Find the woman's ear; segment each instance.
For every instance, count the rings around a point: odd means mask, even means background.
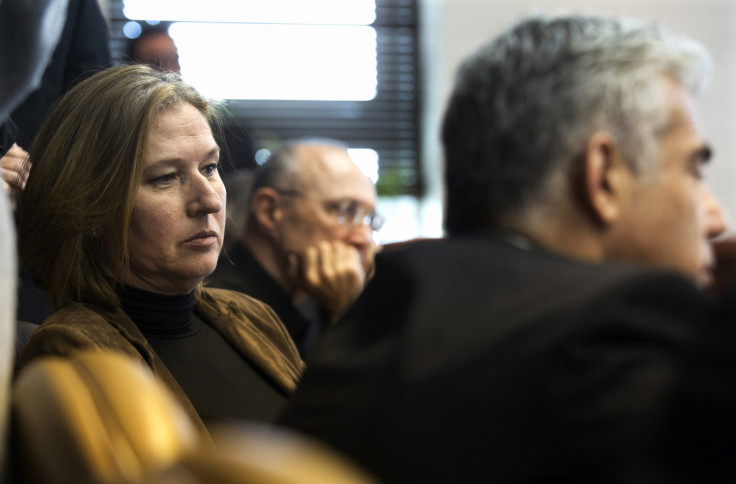
[[[612,134],[605,132],[597,132],[588,139],[582,162],[582,175],[581,180],[583,201],[596,221],[605,226],[613,225],[620,217],[628,196],[631,179],[634,175],[621,154],[616,141]]]

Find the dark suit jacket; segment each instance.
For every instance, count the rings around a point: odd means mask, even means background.
[[[97,71],[110,66],[111,62],[108,41],[108,27],[96,0],[69,0],[66,19],[61,36],[42,78],[40,86],[34,91],[11,113],[12,129],[7,126],[1,129],[7,133],[13,133],[2,136],[0,150],[7,151],[15,141],[25,150],[29,150],[31,142],[37,134],[53,103],[75,84]],[[27,268],[21,266],[18,290],[18,318],[39,324],[51,314],[51,306],[48,294],[36,287]]]
[[[112,65],[108,43],[108,27],[96,0],[69,0],[66,21],[60,39],[45,71],[39,88],[33,92],[11,113],[11,117],[18,127],[17,143],[27,151],[33,139],[38,132],[41,125],[53,103],[75,84],[95,72]]]
[[[386,482],[596,483],[615,482],[671,482],[669,454],[659,445],[668,423],[665,409],[678,372],[681,356],[710,307],[709,300],[686,279],[670,274],[578,262],[539,249],[523,250],[494,235],[487,235],[428,242],[378,255],[375,277],[344,319],[327,331],[307,362],[307,371],[281,422],[317,437],[348,454]]]

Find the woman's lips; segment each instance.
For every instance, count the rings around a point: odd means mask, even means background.
[[[217,243],[218,239],[216,231],[204,231],[196,234],[185,241],[184,245],[196,247],[203,247],[205,248]]]

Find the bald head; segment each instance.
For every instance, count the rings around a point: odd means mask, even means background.
[[[330,191],[331,187],[335,188],[339,185],[348,182],[354,182],[374,194],[371,203],[375,204],[375,191],[372,183],[362,172],[349,156],[346,145],[330,139],[307,139],[287,142],[270,157],[258,170],[253,181],[252,192],[254,193],[261,188],[268,187],[283,191],[305,191],[323,190]]]
[[[327,144],[302,144],[294,147],[292,151],[293,163],[290,180],[284,180],[292,183],[293,189],[302,190],[313,195],[329,198],[351,197],[357,195],[362,196],[360,201],[371,205],[375,204],[375,191],[372,183],[363,173],[350,157],[346,149],[339,146]]]

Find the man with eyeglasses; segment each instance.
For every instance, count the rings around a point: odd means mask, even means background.
[[[375,213],[376,195],[375,187],[352,160],[344,146],[336,141],[324,139],[304,139],[287,143],[273,154],[256,172],[251,189],[248,218],[243,233],[222,256],[212,280],[214,286],[241,291],[265,302],[273,308],[285,324],[303,357],[326,325],[336,320],[359,295],[368,278],[372,275],[374,255],[378,248],[373,239],[373,232],[381,228],[384,219]]]

